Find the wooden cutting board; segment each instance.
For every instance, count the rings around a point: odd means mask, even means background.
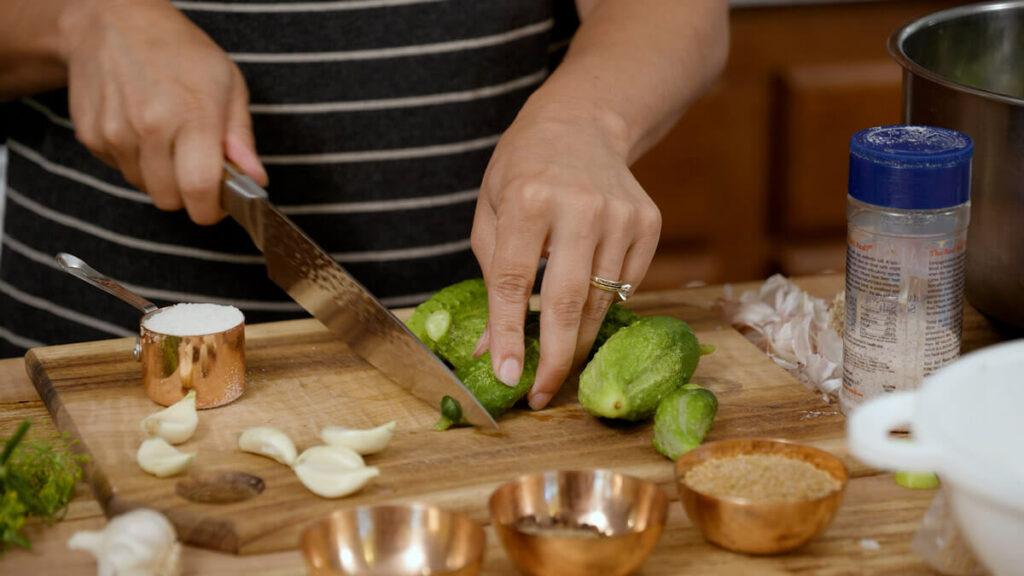
[[[658,482],[674,500],[673,464],[653,450],[651,424],[609,425],[585,413],[577,403],[574,384],[568,383],[549,408],[536,413],[519,407],[500,419],[500,433],[464,428],[441,432],[431,431],[438,412],[391,383],[337,340],[314,319],[247,326],[247,382],[244,396],[230,405],[201,412],[196,436],[178,448],[198,452],[187,476],[160,480],[143,472],[135,463],[135,453],[143,438],[138,426],[142,418],[160,408],[142,392],[140,366],[131,358],[132,338],[35,349],[25,357],[29,374],[59,428],[69,432],[92,459],[86,474],[108,516],[140,506],[163,511],[174,523],[182,540],[194,545],[242,554],[297,548],[302,529],[335,509],[371,503],[427,502],[463,512],[480,521],[487,522],[487,499],[495,487],[519,474],[552,469],[611,468]],[[709,310],[660,298],[645,307],[641,298],[632,306],[642,314],[669,314],[690,322],[701,342],[716,345],[716,353],[702,358],[693,380],[718,394],[720,410],[708,440],[744,436],[780,437],[837,449],[841,417]],[[237,436],[245,427],[269,424],[288,432],[300,451],[319,442],[318,433],[322,426],[370,427],[397,420],[397,433],[384,453],[367,457],[367,464],[379,467],[382,474],[362,491],[345,499],[325,500],[307,491],[289,468],[266,458],[238,451]],[[239,471],[261,479],[263,491],[247,500],[225,504],[199,503],[182,496],[195,481]]]

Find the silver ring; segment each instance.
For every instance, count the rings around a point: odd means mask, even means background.
[[[595,276],[591,277],[591,285],[599,289],[604,291],[616,293],[623,302],[627,300],[631,295],[632,288],[631,284],[609,280]]]

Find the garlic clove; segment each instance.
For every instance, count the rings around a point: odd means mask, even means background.
[[[309,466],[332,473],[339,473],[365,467],[365,462],[359,454],[350,448],[339,446],[325,445],[327,446],[313,446],[304,451],[295,461],[294,467]]]
[[[239,437],[238,446],[242,451],[253,453],[271,458],[283,464],[290,466],[295,463],[297,451],[292,441],[288,435],[278,429],[268,426],[259,426],[245,429]]]
[[[153,510],[137,509],[111,519],[102,531],[79,531],[74,533],[67,544],[70,549],[89,551],[98,559],[98,576],[180,576],[181,570],[180,545],[177,541],[174,526],[161,514]]]
[[[313,446],[305,451],[297,458],[293,469],[300,480],[310,491],[324,498],[335,498],[345,496],[359,490],[370,480],[380,474],[376,467],[366,467],[361,456],[352,449],[340,446]]]
[[[174,404],[158,412],[149,415],[142,421],[140,427],[145,435],[150,437],[157,436],[172,444],[180,444],[188,440],[195,432],[198,422],[198,416],[196,408],[196,394],[195,390],[190,390],[185,397]]]
[[[184,453],[179,451],[162,438],[157,437],[144,440],[137,451],[137,463],[146,472],[162,478],[175,475],[185,470],[194,459],[195,453]]]
[[[350,469],[342,471],[331,471],[317,467],[314,463],[308,461],[293,468],[303,485],[313,493],[325,498],[336,498],[346,496],[358,491],[373,478],[379,475],[379,470],[375,467],[366,467]]]
[[[386,424],[370,429],[348,429],[337,426],[328,426],[321,430],[321,439],[328,445],[348,447],[360,454],[365,455],[374,454],[383,450],[390,440],[396,427],[396,423],[392,421]]]

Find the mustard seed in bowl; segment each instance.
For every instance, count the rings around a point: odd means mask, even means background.
[[[694,491],[713,497],[742,498],[759,502],[793,502],[820,498],[841,488],[841,482],[825,471],[805,461],[776,454],[744,454],[735,456],[712,459],[695,466],[684,475],[684,482]]]

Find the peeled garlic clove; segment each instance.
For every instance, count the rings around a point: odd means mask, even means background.
[[[393,421],[371,429],[348,429],[336,426],[329,426],[321,430],[321,439],[328,445],[348,447],[362,455],[374,454],[383,450],[390,440],[397,424]]]
[[[293,468],[301,482],[312,492],[324,498],[336,498],[346,496],[359,490],[373,478],[379,475],[379,470],[375,467],[366,467],[350,469],[338,472],[322,469],[313,464],[307,462],[303,464],[298,464]]]
[[[359,490],[371,479],[380,474],[376,467],[366,467],[361,456],[350,448],[328,445],[326,446],[314,446],[304,451],[297,459],[293,468],[301,482],[312,492],[325,498],[335,498],[347,495]]]
[[[265,456],[289,466],[295,463],[297,451],[292,441],[288,435],[278,429],[268,426],[260,426],[246,429],[241,434],[238,441],[239,450]]]
[[[146,436],[157,436],[172,444],[180,444],[188,440],[194,434],[198,421],[196,406],[196,394],[194,390],[190,390],[183,399],[160,411],[147,416],[141,423],[141,429]]]
[[[193,460],[195,453],[184,453],[179,451],[162,438],[157,437],[144,440],[137,452],[137,462],[142,469],[147,472],[161,478],[175,475],[185,470]]]
[[[304,451],[295,461],[294,468],[305,465],[332,473],[339,473],[365,467],[365,463],[362,457],[355,451],[347,447],[326,445],[328,446],[314,446]]]
[[[163,515],[153,510],[137,509],[111,519],[103,530],[74,532],[67,545],[70,549],[90,551],[98,561],[98,576],[177,576],[181,574],[180,544],[176,540],[175,529]]]

